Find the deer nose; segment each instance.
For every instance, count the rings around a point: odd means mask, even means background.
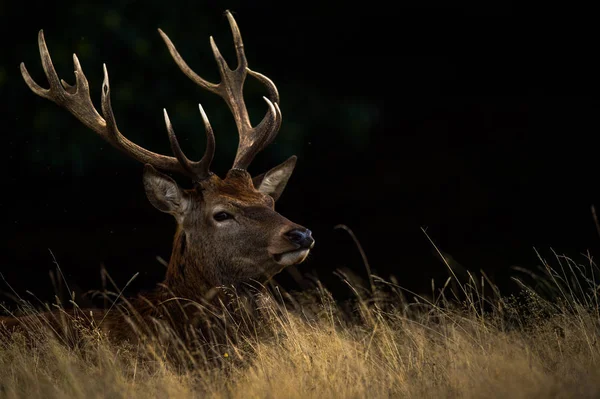
[[[315,241],[312,236],[312,232],[308,229],[298,228],[289,231],[285,233],[285,235],[289,241],[295,244],[300,246],[300,248],[306,248],[311,249]]]

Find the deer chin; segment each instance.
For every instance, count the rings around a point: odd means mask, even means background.
[[[282,266],[289,266],[300,263],[304,261],[308,255],[311,249],[306,248],[298,249],[282,253],[272,255],[272,256],[276,263]]]

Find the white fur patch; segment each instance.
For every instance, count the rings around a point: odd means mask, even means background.
[[[178,192],[177,188],[172,185],[168,185],[167,189],[164,194],[166,200],[174,202],[178,202]]]
[[[284,170],[277,170],[273,172],[266,175],[261,183],[258,191],[264,194],[269,194],[275,192],[277,188],[281,182],[282,178],[284,178]]]
[[[309,249],[300,249],[298,250],[292,251],[279,255],[278,259],[276,260],[278,264],[284,266],[288,266],[300,263],[304,261],[308,255],[310,251]]]

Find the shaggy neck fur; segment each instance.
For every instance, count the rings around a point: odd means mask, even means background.
[[[208,294],[210,290],[220,285],[216,275],[210,272],[200,254],[193,253],[189,246],[187,234],[180,228],[178,228],[174,238],[172,253],[164,282],[165,289],[168,289],[175,296],[197,301],[203,299]]]

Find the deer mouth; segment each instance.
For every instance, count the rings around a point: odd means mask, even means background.
[[[309,248],[303,248],[281,253],[272,255],[276,263],[283,266],[289,266],[303,262],[309,254],[310,250]]]

